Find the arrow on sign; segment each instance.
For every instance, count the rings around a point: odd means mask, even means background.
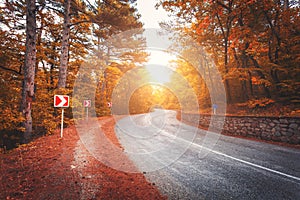
[[[91,107],[91,100],[84,100],[84,104],[83,102],[84,107]]]
[[[69,96],[65,95],[55,95],[54,98],[54,107],[69,107]]]

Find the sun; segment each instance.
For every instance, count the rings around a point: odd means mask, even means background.
[[[171,81],[172,70],[165,67],[166,66],[154,65],[148,65],[147,64],[146,69],[149,73],[150,77],[150,81],[153,82],[163,84],[167,83]]]
[[[171,81],[171,77],[174,72],[174,66],[169,62],[176,59],[176,56],[171,55],[165,52],[161,51],[148,50],[149,55],[149,59],[146,65],[146,69],[149,73],[151,81],[158,83],[165,84]]]

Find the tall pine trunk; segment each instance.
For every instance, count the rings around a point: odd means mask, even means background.
[[[24,72],[24,76],[23,85],[21,110],[22,110],[25,119],[24,124],[25,131],[22,140],[23,144],[29,142],[32,132],[32,104],[34,97],[35,90],[34,89],[35,86],[34,81],[35,76],[36,54],[36,5],[35,0],[26,0],[26,50],[25,55]]]
[[[64,22],[63,26],[62,43],[61,47],[60,64],[59,73],[58,88],[64,88],[66,87],[67,71],[68,62],[69,48],[70,27],[70,6],[71,0],[65,0],[64,3]]]

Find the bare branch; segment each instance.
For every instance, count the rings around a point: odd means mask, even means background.
[[[21,68],[22,65],[20,66],[19,71],[5,67],[0,65],[0,68],[5,70],[13,72],[19,75],[22,75],[21,70],[22,66]]]

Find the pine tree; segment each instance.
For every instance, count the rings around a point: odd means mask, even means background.
[[[24,135],[23,142],[28,142],[31,136],[32,132],[32,104],[34,99],[35,91],[35,84],[34,80],[35,76],[36,52],[36,5],[35,0],[27,0],[26,3],[26,50],[25,54],[24,73],[24,77],[22,95],[22,110],[25,119],[24,124],[25,130]]]

